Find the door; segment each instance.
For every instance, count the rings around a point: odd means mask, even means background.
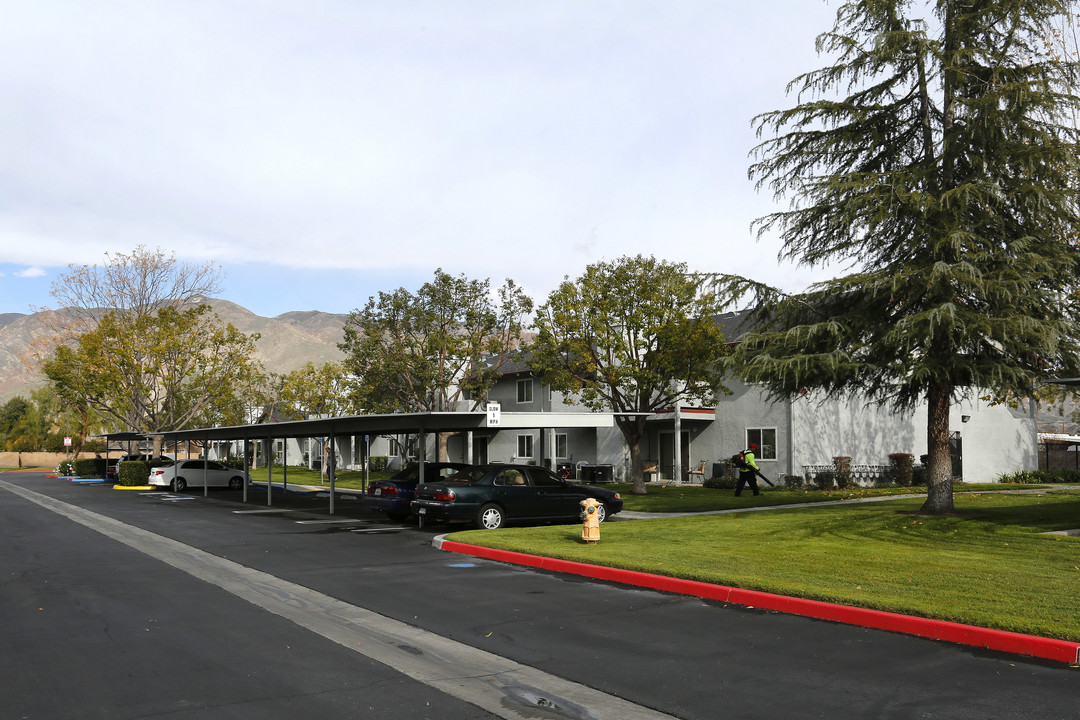
[[[567,483],[549,470],[537,467],[529,469],[527,473],[531,483],[536,489],[537,499],[537,505],[536,509],[537,517],[558,518],[570,518],[578,516],[581,509],[579,504],[582,496],[580,489]]]
[[[675,456],[674,449],[674,432],[662,432],[659,437],[659,473],[660,479],[673,479],[674,475]],[[683,431],[681,434],[682,480],[686,480],[690,455],[690,443],[688,431]]]
[[[515,519],[543,517],[538,509],[537,489],[533,486],[522,470],[514,467],[508,467],[500,470],[494,479],[493,485],[494,497],[505,509],[507,517]]]
[[[486,465],[488,462],[488,438],[484,437],[474,437],[473,442],[473,456],[471,460],[472,464],[477,465]]]

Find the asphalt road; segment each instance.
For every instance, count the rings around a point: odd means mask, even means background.
[[[1080,712],[1080,673],[1064,666],[917,638],[562,576],[436,551],[429,543],[444,528],[397,525],[365,513],[356,501],[338,500],[334,517],[327,516],[325,500],[276,497],[269,512],[261,491],[244,506],[235,492],[139,493],[21,473],[0,473],[0,618],[5,632],[0,657],[0,720],[11,718],[447,718],[524,717],[833,718],[1075,718]]]

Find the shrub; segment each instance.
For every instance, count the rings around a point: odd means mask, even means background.
[[[790,489],[800,489],[805,486],[805,481],[803,477],[799,475],[791,475],[785,474],[781,476],[785,488]]]
[[[1080,483],[1080,471],[1073,469],[1059,469],[1050,471],[1037,470],[1033,471],[1020,471],[1004,474],[997,478],[998,482],[1025,484],[1044,484],[1067,483],[1071,484]]]
[[[386,470],[390,459],[386,456],[371,456],[369,459],[370,472],[381,472]]]
[[[852,482],[852,458],[847,456],[839,456],[833,458],[833,463],[835,470],[835,480],[836,484],[839,489],[845,489],[851,486]]]
[[[84,478],[105,478],[105,461],[102,459],[79,459],[72,462],[73,470],[72,474]]]
[[[928,471],[925,465],[919,467],[913,468],[911,486],[917,486],[924,487],[928,485]]]
[[[737,484],[737,479],[723,475],[712,477],[703,481],[703,487],[717,489],[734,489]]]
[[[118,463],[118,475],[119,483],[124,486],[138,486],[147,484],[149,473],[149,462],[135,460],[137,461],[126,461]]]
[[[904,453],[893,453],[888,456],[891,464],[889,475],[892,483],[901,487],[913,485],[913,468],[914,458],[912,454]]]
[[[836,479],[836,473],[826,471],[828,472],[819,472],[814,477],[814,483],[817,488],[821,490],[833,489]]]
[[[56,475],[63,477],[68,477],[73,476],[76,474],[73,461],[66,460],[59,463],[56,469]]]

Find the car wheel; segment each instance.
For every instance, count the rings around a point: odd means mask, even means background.
[[[394,522],[402,522],[407,520],[409,516],[409,512],[403,511],[388,511],[387,514],[388,519]]]
[[[503,510],[498,506],[494,504],[487,504],[480,508],[477,517],[477,525],[482,529],[492,530],[502,528],[505,523],[505,516]]]
[[[181,477],[177,477],[172,481],[171,485],[172,491],[177,492],[181,492],[185,490],[187,486],[186,480]]]
[[[602,523],[606,520],[607,512],[606,507],[602,502],[597,507],[596,511],[598,523]]]
[[[243,478],[239,477],[234,477],[229,480],[228,486],[230,490],[237,490],[242,488],[243,482]]]

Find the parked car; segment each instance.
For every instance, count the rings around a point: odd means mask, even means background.
[[[166,487],[175,492],[180,492],[189,487],[204,487],[204,470],[206,480],[205,485],[209,487],[227,487],[231,489],[241,489],[246,481],[250,484],[250,477],[242,470],[233,469],[217,462],[198,459],[177,461],[170,465],[152,468],[148,482],[152,486]]]
[[[591,497],[600,502],[599,518],[600,522],[622,510],[623,501],[616,491],[576,484],[565,480],[546,468],[526,465],[493,464],[463,469],[453,479],[418,485],[411,508],[421,518],[445,522],[473,522],[483,529],[498,529],[508,522],[527,521],[576,521],[580,519],[581,500]]]
[[[390,520],[397,522],[406,520],[411,513],[411,505],[419,479],[419,464],[410,464],[386,480],[376,480],[369,482],[366,493],[363,497],[363,505],[370,510],[385,513]],[[471,467],[469,464],[452,462],[424,462],[424,482],[428,483],[453,478],[461,470]]]

